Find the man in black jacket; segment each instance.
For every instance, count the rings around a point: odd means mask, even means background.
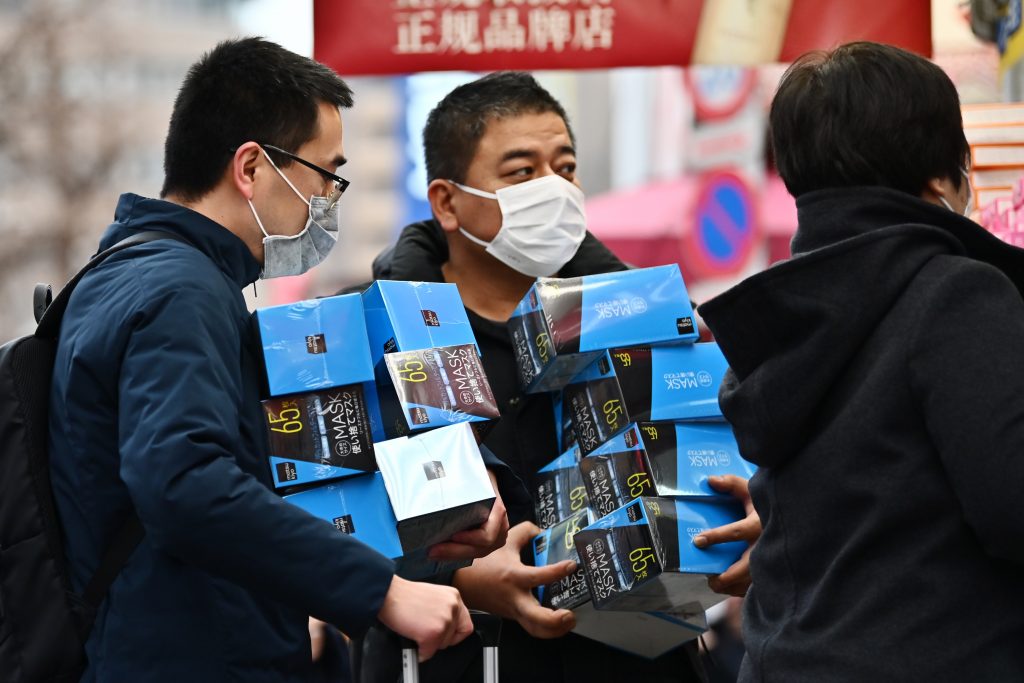
[[[855,43],[800,58],[783,78],[771,108],[772,143],[781,176],[798,203],[798,229],[793,241],[794,258],[751,278],[700,308],[731,366],[720,395],[723,411],[734,427],[743,455],[761,467],[750,483],[754,502],[767,523],[751,559],[756,582],[745,603],[743,681],[1024,681],[1024,545],[1024,503],[1016,487],[1024,478],[1024,367],[1020,362],[1024,338],[1024,252],[1000,242],[969,220],[968,154],[956,88],[939,67],[916,55],[883,44]]]
[[[375,260],[374,279],[441,281],[457,283],[482,352],[482,359],[501,411],[501,418],[484,443],[526,483],[541,466],[559,454],[550,395],[522,393],[518,383],[514,355],[506,324],[515,307],[538,276],[575,276],[623,270],[627,267],[585,229],[572,132],[562,106],[527,73],[499,72],[454,89],[431,113],[423,133],[433,219],[407,226],[394,246]],[[693,643],[653,660],[641,659],[569,633],[575,624],[571,611],[541,608],[530,589],[566,576],[574,570],[571,562],[541,569],[523,565],[519,552],[539,530],[533,523],[533,503],[523,488],[501,491],[512,526],[505,547],[455,573],[454,581],[468,605],[506,617],[500,656],[503,681],[696,681],[704,679]],[[472,680],[478,675],[479,644],[467,643],[424,666],[423,678],[443,681]],[[747,576],[744,564],[717,579],[722,589],[743,590]],[[722,535],[709,538],[715,543],[736,529],[723,528]],[[757,520],[747,520],[739,528],[746,534]],[[742,480],[724,486],[744,486]]]

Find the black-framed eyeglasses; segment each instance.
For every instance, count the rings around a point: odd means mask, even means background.
[[[327,180],[333,182],[333,188],[331,192],[328,196],[328,204],[327,208],[330,209],[341,197],[350,185],[350,181],[330,172],[325,169],[294,154],[273,145],[262,143],[258,143],[263,148],[282,155],[321,174]]]

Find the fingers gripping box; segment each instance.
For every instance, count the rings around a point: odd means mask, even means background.
[[[534,480],[534,499],[537,524],[542,528],[548,528],[563,520],[575,515],[588,507],[586,489],[578,466],[580,455],[578,448],[574,446],[536,472]]]
[[[578,562],[578,556],[573,539],[578,531],[596,520],[593,514],[588,508],[584,508],[543,531],[533,539],[533,565],[539,567],[551,565],[567,560]],[[590,600],[583,569],[579,567],[577,571],[568,577],[536,588],[536,596],[541,605],[553,609],[573,609]]]
[[[274,483],[277,488],[345,477],[376,470],[369,413],[363,385],[357,384],[273,399],[262,402],[268,427],[270,460]]]
[[[264,357],[269,395],[274,397],[373,381],[374,375],[361,303],[358,295],[342,295],[261,309],[255,312]]]
[[[718,401],[718,390],[727,368],[727,363],[716,342],[655,347],[645,346],[614,349],[603,355],[579,374],[563,391],[566,410],[572,421],[578,444],[585,455],[620,431],[630,422],[668,420],[723,420]]]
[[[603,517],[576,534],[574,540],[596,608],[626,611],[667,611],[693,614],[704,610],[727,597],[714,593],[707,585],[707,578],[721,573],[738,560],[748,545],[742,542],[726,543],[699,550],[691,540],[704,531],[743,519],[743,511],[738,503],[643,497]]]
[[[697,341],[699,334],[687,292],[677,265],[664,266],[573,278],[539,278],[520,303],[508,323],[516,357],[518,374],[523,387],[530,393],[558,390],[607,349],[637,344],[651,344]]]
[[[408,552],[425,548],[446,540],[459,531],[476,527],[486,521],[495,499],[495,494],[470,425],[463,423],[442,428],[412,437],[402,437],[375,444],[375,454],[397,521],[397,526],[402,548]]]
[[[537,598],[541,605],[553,609],[571,609],[577,618],[574,633],[640,656],[654,658],[697,637],[708,629],[703,610],[691,614],[597,611],[592,604],[584,567],[580,564],[576,572],[566,578],[537,588]],[[574,542],[576,534],[594,520],[592,513],[585,509],[533,538],[533,564],[538,567],[556,564],[565,560],[580,561]]]
[[[427,559],[425,551],[403,553],[397,529],[397,520],[390,504],[382,476],[379,472],[351,478],[290,495],[284,496],[284,500],[314,515],[331,523],[340,531],[352,536],[386,556],[395,560],[397,573],[404,578],[413,579],[425,578],[444,572],[467,566],[468,562],[452,562],[440,563]]]
[[[730,474],[749,479],[757,468],[741,457],[731,427],[725,423],[696,423],[644,422],[633,424],[582,459],[579,466],[590,504],[598,516],[603,516],[641,496],[731,499],[728,495],[720,493],[710,487],[707,477]]]

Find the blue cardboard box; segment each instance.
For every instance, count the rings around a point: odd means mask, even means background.
[[[594,605],[599,610],[609,609],[622,611],[698,613],[725,599],[708,588],[707,578],[721,573],[738,560],[747,547],[745,542],[726,543],[699,550],[691,540],[704,531],[740,520],[745,516],[738,502],[700,501],[653,497],[642,497],[599,519],[576,534],[574,540]]]
[[[374,381],[374,367],[371,359],[360,296],[352,294],[330,297],[259,309],[255,312],[264,358],[269,395],[274,397]]]
[[[699,337],[693,310],[677,264],[574,278],[539,278],[517,307],[508,323],[515,351],[520,382],[527,392],[551,391],[562,387],[607,349],[633,345],[696,341]]]
[[[596,520],[595,515],[585,507],[544,530],[533,539],[533,565],[539,567],[551,565],[567,560],[579,561],[574,541],[575,534]],[[590,600],[583,567],[581,566],[573,574],[558,581],[536,587],[535,593],[541,605],[553,609],[572,609]]]
[[[579,466],[590,505],[600,517],[641,496],[732,499],[727,495],[716,492],[707,482],[709,476],[732,474],[749,479],[756,470],[755,466],[742,458],[730,426],[726,423],[697,423],[643,422],[633,424],[582,459]]]
[[[571,576],[535,589],[538,601],[544,606],[553,609],[572,609],[576,618],[575,633],[638,656],[653,658],[697,637],[708,629],[703,609],[691,614],[658,612],[652,613],[596,610],[591,599],[584,566],[580,564]],[[544,531],[533,539],[533,566],[547,566],[566,560],[580,561],[574,540],[579,531],[595,521],[589,510],[583,510]]]
[[[576,444],[576,436],[574,431],[570,412],[566,407],[562,391],[556,391],[551,393],[553,405],[556,434],[556,440],[560,452],[564,452]]]
[[[586,490],[579,467],[580,453],[576,446],[572,446],[561,455],[540,469],[534,477],[534,495],[536,519],[538,526],[545,529],[553,526],[561,521],[577,514],[588,507]]]
[[[619,348],[608,351],[581,372],[563,391],[566,410],[571,419],[577,442],[585,456],[632,422],[674,420],[723,420],[718,400],[718,390],[728,366],[717,344],[711,342],[654,347],[644,346]]]
[[[484,423],[498,418],[499,412],[480,360],[480,353],[464,306],[455,284],[381,280],[373,283],[361,296],[376,380],[385,435],[389,438],[466,421],[479,423],[477,430],[481,438],[486,429]]]
[[[381,413],[385,433],[390,439],[411,433],[466,422],[473,423],[477,435],[481,440],[492,422],[501,416],[476,348],[473,344],[457,345],[386,353],[376,371]]]
[[[440,563],[426,558],[427,549],[423,549],[410,553],[404,553],[399,538],[396,518],[388,498],[382,475],[378,472],[346,479],[286,496],[284,500],[305,510],[312,515],[332,523],[340,532],[347,533],[386,556],[395,560],[397,573],[404,578],[419,579],[466,566],[470,563],[465,561]]]
[[[351,476],[377,470],[373,449],[374,428],[371,424],[371,409],[367,404],[375,398],[366,394],[364,385],[356,384],[325,390],[270,399],[262,403],[268,428],[270,464],[275,488],[281,488]]]
[[[462,423],[407,437],[388,440],[375,445],[376,459],[397,521],[396,526],[402,548],[408,551],[423,549],[446,540],[457,532],[479,526],[487,520],[495,500],[495,493],[470,424]]]
[[[387,353],[472,344],[476,346],[476,341],[467,314],[456,285],[448,283],[440,283],[380,280],[373,283],[361,296],[372,362],[376,366]]]

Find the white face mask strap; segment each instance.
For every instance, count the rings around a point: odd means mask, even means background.
[[[498,198],[497,194],[487,192],[463,185],[453,180],[448,181],[463,191],[476,196],[488,199],[497,200]]]
[[[487,241],[481,239],[471,234],[466,230],[460,226],[459,230],[464,236],[472,242],[484,247],[488,247],[491,243]]]
[[[263,150],[266,157],[269,162],[275,170],[299,198],[301,200],[308,206],[310,206],[310,202],[302,195],[288,178],[278,167],[266,150]]]
[[[269,238],[270,236],[265,229],[251,201],[252,200],[247,199],[247,202],[252,213],[261,231],[266,238]]]

